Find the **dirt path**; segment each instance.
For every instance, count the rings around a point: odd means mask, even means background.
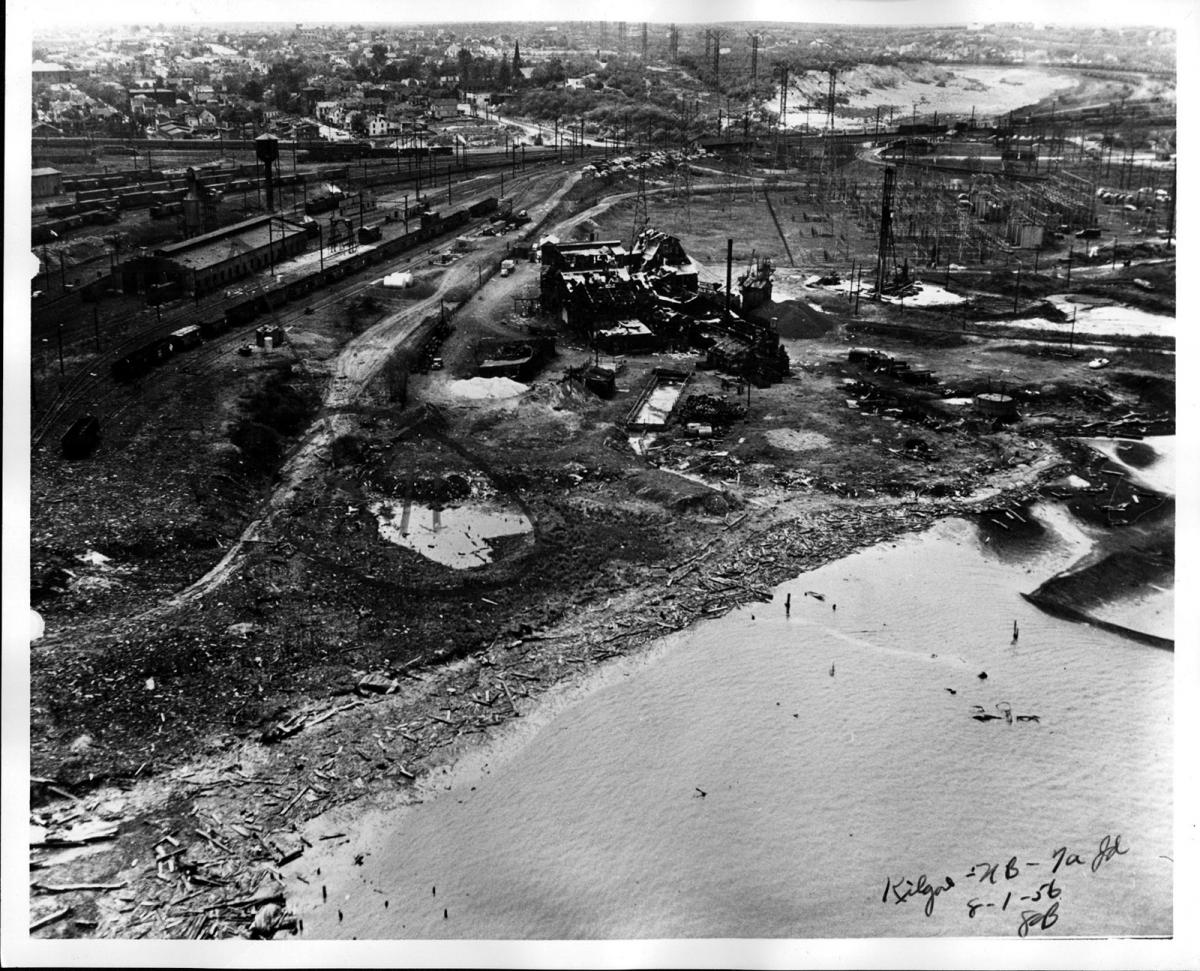
[[[456,262],[442,275],[435,293],[390,315],[349,341],[335,360],[323,404],[323,414],[316,419],[281,470],[280,483],[236,541],[205,575],[153,608],[131,619],[138,623],[160,619],[192,603],[216,589],[237,571],[250,544],[259,542],[272,517],[285,507],[299,488],[313,476],[332,441],[349,422],[348,416],[334,413],[352,407],[387,361],[411,339],[424,318],[439,308],[446,294],[456,289],[475,290],[479,258],[494,260],[502,256],[503,237],[496,237],[479,252],[477,260]],[[575,171],[554,192],[528,210],[534,225],[548,216],[580,177]]]

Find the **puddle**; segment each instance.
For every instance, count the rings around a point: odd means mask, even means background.
[[[668,384],[664,383],[655,387],[639,411],[631,426],[656,427],[665,426],[683,390],[683,384]]]
[[[378,520],[380,536],[392,543],[414,551],[431,560],[454,569],[468,569],[492,563],[492,548],[489,541],[497,538],[531,533],[532,525],[526,516],[518,510],[493,501],[480,500],[451,506],[441,507],[412,502],[377,502],[368,507]]]

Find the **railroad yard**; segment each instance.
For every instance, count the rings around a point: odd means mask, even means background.
[[[1078,438],[1174,434],[1174,187],[1166,167],[1101,171],[1085,156],[1045,172],[976,174],[885,151],[887,140],[857,140],[836,151],[803,139],[780,151],[596,149],[433,159],[422,187],[410,167],[391,183],[366,168],[310,165],[305,189],[339,183],[351,232],[339,249],[330,240],[202,294],[119,291],[105,261],[89,296],[50,279],[33,306],[30,596],[46,631],[32,646],[31,775],[42,832],[33,849],[35,882],[115,888],[113,894],[55,893],[74,908],[71,936],[243,936],[259,906],[278,897],[278,870],[306,850],[298,824],[336,806],[385,791],[414,793],[470,744],[528,713],[542,692],[671,631],[765,597],[773,583],[953,513],[972,517],[998,548],[1022,541],[1022,510],[1039,495],[1067,499],[1081,520],[1113,535],[1110,552],[1137,550],[1143,579],[1170,576],[1174,500],[1125,482]],[[279,193],[286,217],[303,228],[307,200],[291,193]],[[1027,248],[1019,234],[1034,217],[1054,229]],[[223,204],[257,211],[231,187]]]

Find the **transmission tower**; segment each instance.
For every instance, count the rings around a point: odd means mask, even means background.
[[[668,41],[670,61],[675,64],[678,60],[678,49],[679,33],[676,25],[672,24],[669,28],[669,37]]]
[[[706,30],[706,50],[711,39],[711,50],[714,78],[714,87],[719,90],[720,42],[723,32],[719,30]]]
[[[647,60],[648,56],[648,23],[643,21],[641,29],[641,55],[644,64]]]
[[[690,161],[684,160],[680,163],[683,170],[683,183],[685,202],[685,226],[689,231],[692,227],[692,197],[693,193],[692,170]]]
[[[751,42],[751,71],[752,81],[757,81],[758,59],[758,54],[760,38],[757,34],[749,34],[748,36]]]
[[[617,27],[618,37],[618,49],[622,54],[626,52],[627,30],[627,23],[623,21],[618,23]]]
[[[881,203],[878,250],[876,269],[876,286],[875,299],[879,300],[883,293],[889,256],[894,260],[894,240],[892,227],[895,184],[895,167],[887,166],[884,173],[884,182]]]
[[[639,173],[638,188],[634,206],[631,250],[641,233],[645,230],[648,224],[648,210],[645,186],[645,172],[643,168]]]
[[[787,64],[779,62],[775,65],[779,70],[781,75],[780,88],[780,110],[776,127],[776,157],[780,155],[780,147],[782,143],[786,117],[789,85],[789,77],[790,69]]]
[[[828,69],[828,93],[827,126],[828,130],[832,132],[835,122],[836,90],[838,69],[838,65],[830,65]]]

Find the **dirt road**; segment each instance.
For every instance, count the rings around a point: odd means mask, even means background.
[[[423,319],[440,308],[448,293],[463,289],[472,290],[477,280],[477,264],[482,260],[499,260],[505,251],[505,240],[498,236],[483,244],[473,260],[456,262],[441,276],[433,294],[390,315],[349,341],[335,360],[321,413],[292,452],[280,475],[280,483],[236,541],[205,575],[152,609],[132,618],[130,623],[142,623],[163,618],[210,593],[236,573],[249,544],[260,541],[273,516],[283,509],[298,489],[314,475],[333,440],[349,425],[349,417],[338,413],[353,406],[387,361],[410,341]],[[527,209],[535,226],[548,216],[579,178],[579,172],[572,172],[548,197]]]

